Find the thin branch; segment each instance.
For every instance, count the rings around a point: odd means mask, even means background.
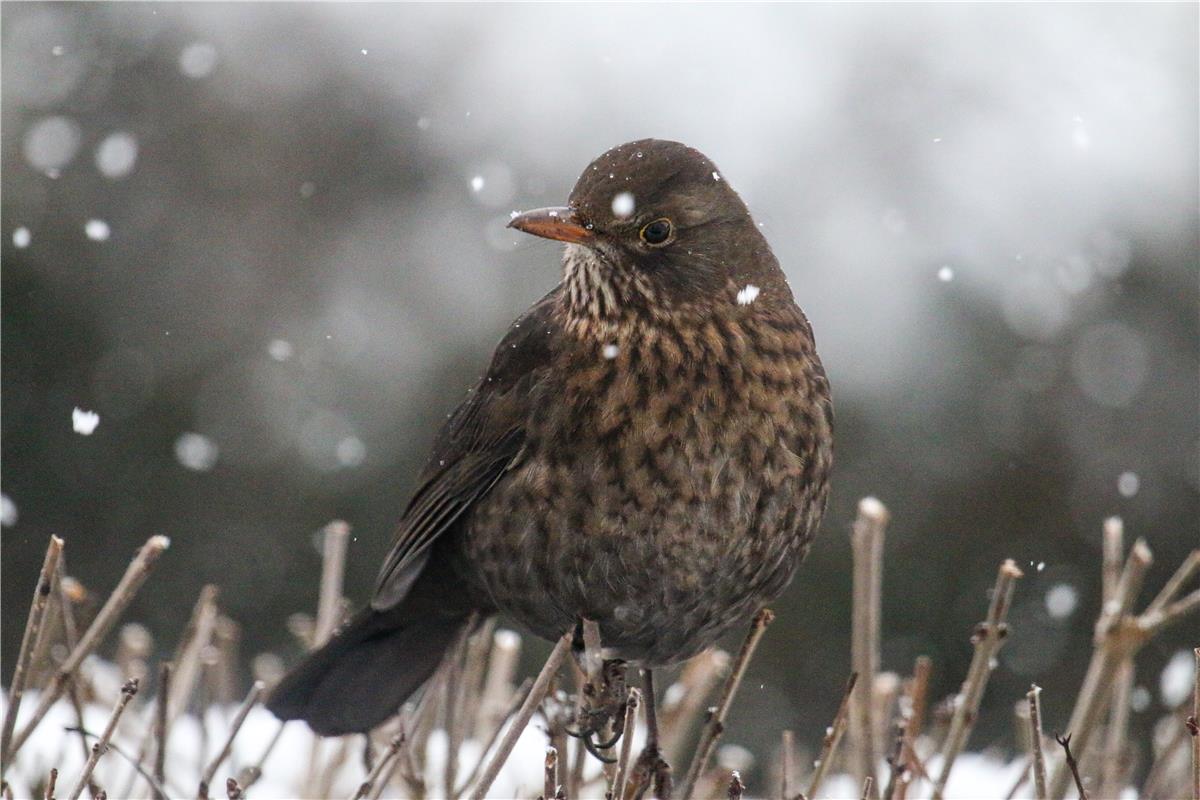
[[[30,608],[10,686],[7,708],[0,737],[0,779],[6,773],[11,757],[11,747],[15,724],[27,680],[34,645],[43,626],[52,591],[56,581],[64,541],[56,536],[51,536],[40,572],[35,586]]]
[[[343,521],[335,520],[326,525],[323,532],[323,561],[316,627],[314,637],[314,647],[319,647],[329,640],[339,623],[342,612],[343,584],[346,551],[350,533],[350,526]]]
[[[27,724],[11,743],[9,757],[13,757],[57,700],[62,696],[75,672],[83,661],[99,645],[136,594],[160,556],[170,545],[169,539],[164,536],[153,536],[143,546],[133,560],[120,581],[78,643],[58,669],[51,683],[42,693],[36,710]]]
[[[460,797],[475,781],[484,765],[486,757],[499,740],[505,729],[506,724],[519,710],[523,705],[532,687],[532,679],[526,679],[516,691],[510,708],[502,717],[496,725],[488,741],[481,751],[480,756],[470,774],[454,793],[454,797]]]
[[[814,773],[811,779],[806,796],[810,798],[815,798],[831,765],[838,745],[847,726],[851,698],[858,679],[858,672],[850,675],[846,683],[841,701],[832,723],[826,730],[819,757],[814,764]]]
[[[1121,573],[1124,556],[1124,528],[1122,518],[1114,516],[1106,519],[1103,524],[1102,543],[1103,560],[1102,565],[1102,600],[1106,604],[1113,600],[1116,595]]]
[[[475,725],[475,730],[491,730],[501,724],[509,707],[513,693],[513,681],[521,651],[522,642],[520,636],[511,630],[502,629],[495,632],[492,638],[493,643]]]
[[[942,767],[934,787],[933,797],[938,800],[943,797],[954,762],[962,751],[973,727],[992,669],[992,662],[1007,637],[1006,619],[1016,582],[1023,574],[1012,560],[1007,560],[1000,565],[993,592],[986,622],[978,629],[973,637],[975,647],[972,661],[956,702],[943,752]]]
[[[706,766],[724,729],[724,721],[753,654],[766,629],[774,619],[774,613],[764,608],[757,613],[752,622],[751,627],[734,663],[732,672],[726,682],[720,699],[713,713],[709,717],[702,732],[700,742],[688,770],[680,795],[683,800],[689,800],[702,771]]]
[[[689,661],[676,683],[666,691],[660,721],[660,746],[667,761],[673,763],[682,757],[682,746],[695,721],[706,706],[705,702],[720,679],[729,669],[730,655],[722,650],[707,650]]]
[[[256,681],[238,709],[230,725],[227,737],[222,747],[214,758],[208,764],[203,773],[198,789],[198,797],[204,800],[208,795],[209,787],[220,765],[228,756],[232,749],[233,743],[251,709],[258,703],[265,689],[264,684],[260,681]]]
[[[932,660],[926,656],[920,656],[915,660],[913,675],[908,691],[909,700],[907,712],[903,750],[905,758],[917,768],[917,778],[927,778],[916,752],[916,742],[923,728],[928,702],[929,683],[932,670]],[[906,800],[907,793],[914,781],[909,780],[901,783],[896,792],[896,800]]]
[[[552,746],[548,746],[545,751],[545,756],[543,770],[543,792],[542,797],[546,800],[552,800],[556,796],[559,784],[558,779],[558,750]]]
[[[638,708],[641,702],[641,694],[639,689],[631,688],[628,695],[624,729],[622,734],[620,751],[614,774],[610,793],[612,797],[618,800],[624,797],[626,783],[629,773],[635,727]]]
[[[858,782],[874,774],[876,760],[875,747],[876,727],[873,700],[875,677],[879,669],[882,589],[882,560],[885,530],[890,517],[886,508],[877,498],[867,497],[860,501],[851,536],[853,559],[852,632],[852,669],[860,675],[859,687],[852,699],[852,710],[849,727],[853,750],[852,772]]]
[[[568,631],[558,641],[534,683],[530,691],[488,765],[485,769],[471,796],[473,800],[483,800],[507,759],[518,739],[547,693],[554,675],[570,650],[574,631]]]
[[[1146,609],[1145,614],[1153,614],[1166,608],[1176,597],[1195,572],[1200,571],[1200,549],[1192,550],[1176,571],[1163,587],[1159,593]]]
[[[1041,687],[1033,684],[1026,696],[1029,708],[1030,741],[1031,757],[1035,788],[1035,800],[1047,800],[1047,783],[1042,730],[1040,700]]]
[[[731,773],[727,793],[728,800],[741,800],[746,787],[742,781],[738,770],[732,770]]]
[[[1096,633],[1093,652],[1067,728],[1077,737],[1076,745],[1079,752],[1086,752],[1092,734],[1098,727],[1101,715],[1110,698],[1112,682],[1121,661],[1135,652],[1145,640],[1131,636],[1130,631],[1141,627],[1129,616],[1146,573],[1153,560],[1152,552],[1143,539],[1138,539],[1130,550],[1113,598],[1105,604],[1105,609],[1096,625]],[[1060,800],[1065,796],[1070,775],[1064,762],[1059,762],[1051,774],[1048,795],[1051,800]]]
[[[1106,729],[1106,738],[1102,763],[1100,787],[1100,797],[1119,797],[1126,777],[1127,759],[1126,755],[1130,699],[1134,681],[1134,666],[1132,657],[1126,657],[1119,665],[1115,679],[1109,713],[1109,723]]]
[[[1085,789],[1079,773],[1077,762],[1071,750],[1070,743],[1073,734],[1069,733],[1064,736],[1055,736],[1056,740],[1064,750],[1066,765],[1074,779],[1078,794],[1079,800],[1090,800]]]
[[[109,743],[124,712],[129,703],[138,692],[138,682],[136,678],[126,682],[122,688],[120,696],[106,726],[97,742],[93,744],[91,754],[74,788],[69,796],[69,800],[78,800],[86,787],[99,760],[109,748]]]
[[[896,723],[896,731],[892,750],[887,759],[890,768],[889,777],[883,796],[884,800],[894,800],[899,787],[907,781],[908,768],[904,758],[905,750],[905,733],[906,725],[902,720]]]
[[[1200,648],[1194,648],[1195,669],[1192,713],[1188,721],[1187,727],[1191,737],[1192,747],[1192,790],[1193,800],[1200,800]]]
[[[372,769],[355,794],[352,800],[365,800],[389,763],[396,759],[406,740],[403,725],[400,730],[390,741],[388,748],[382,756],[378,758]]]
[[[869,775],[864,779],[861,796],[861,800],[869,800],[873,795],[873,790],[874,778]]]
[[[44,794],[44,800],[55,800],[54,794],[55,794],[58,772],[57,768],[51,768],[49,774]]]
[[[238,779],[243,791],[247,790],[261,779],[265,762],[271,754],[281,738],[285,725],[284,721],[279,721],[275,732],[270,739],[257,760],[252,765],[245,767],[239,772]]]
[[[781,732],[779,764],[780,768],[780,792],[781,800],[789,800],[794,782],[794,767],[793,763],[794,747],[794,734],[790,729],[786,729]]]
[[[172,672],[172,665],[170,661],[161,663],[159,670],[158,685],[158,692],[155,702],[155,714],[154,733],[156,741],[153,769],[154,776],[159,785],[165,785],[165,762],[170,722],[168,712],[169,694]],[[167,800],[166,796],[159,794],[157,800]]]

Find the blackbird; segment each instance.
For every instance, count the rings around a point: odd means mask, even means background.
[[[780,594],[804,556],[824,513],[832,460],[831,392],[809,326],[771,249],[740,197],[709,158],[678,142],[647,139],[612,148],[584,169],[565,206],[514,215],[509,227],[565,243],[562,282],[515,321],[499,344],[486,373],[442,428],[382,568],[370,604],[281,681],[267,705],[281,719],[305,719],[317,734],[364,732],[383,722],[430,676],[465,625],[496,612],[504,612],[537,635],[554,641],[584,618],[598,622],[606,654],[652,669],[684,660],[706,648]]]

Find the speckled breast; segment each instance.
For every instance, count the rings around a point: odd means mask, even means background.
[[[463,530],[464,569],[497,606],[544,637],[555,638],[582,616],[599,621],[604,643],[623,657],[657,667],[694,655],[780,593],[804,554],[823,511],[831,462],[831,414],[828,388],[805,320],[797,308],[751,313],[735,307],[728,314],[660,327],[634,325],[608,341],[585,337],[563,349],[553,374],[562,377],[538,387],[522,460],[474,509]]]

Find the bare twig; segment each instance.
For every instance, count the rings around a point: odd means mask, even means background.
[[[1088,800],[1088,795],[1084,787],[1078,770],[1078,766],[1070,746],[1070,742],[1072,737],[1072,733],[1068,733],[1064,736],[1055,736],[1056,740],[1064,750],[1065,756],[1065,763],[1070,773],[1073,777],[1077,789],[1079,800]]]
[[[208,764],[203,773],[198,789],[198,797],[204,800],[208,795],[209,787],[220,765],[228,756],[231,751],[233,743],[251,709],[260,700],[265,688],[261,681],[256,681],[238,709],[230,725],[228,733],[223,746]]]
[[[1126,753],[1130,700],[1135,675],[1132,657],[1126,657],[1121,662],[1117,670],[1109,713],[1109,723],[1106,729],[1106,738],[1102,762],[1100,788],[1100,797],[1119,797],[1126,778],[1126,766],[1128,762]]]
[[[51,768],[49,774],[44,794],[44,800],[55,800],[55,794],[58,771],[56,768]]]
[[[504,714],[496,725],[487,742],[481,751],[480,757],[469,775],[454,793],[455,797],[460,797],[475,781],[486,762],[486,756],[496,744],[504,730],[506,723],[520,710],[528,696],[533,684],[532,679],[526,679],[514,694],[514,699],[511,703],[511,708]]]
[[[841,702],[832,723],[826,730],[819,757],[814,764],[814,772],[806,796],[810,798],[815,798],[831,765],[838,745],[847,726],[851,698],[858,679],[858,672],[853,672],[846,682]]]
[[[619,800],[624,797],[626,784],[629,773],[634,733],[638,708],[641,702],[641,692],[636,688],[631,688],[628,694],[624,729],[622,734],[620,751],[611,787],[611,796]]]
[[[738,770],[732,770],[728,787],[727,794],[729,800],[741,800],[745,790],[745,786],[742,781]]]
[[[559,784],[558,779],[558,750],[552,746],[546,747],[543,771],[543,792],[542,797],[546,800],[552,800],[556,796]]]
[[[104,730],[97,742],[93,744],[91,754],[74,788],[69,796],[69,800],[78,800],[89,781],[98,761],[108,749],[109,743],[128,704],[137,693],[138,689],[138,682],[135,678],[126,682],[122,688],[121,694]]]
[[[874,778],[869,775],[864,779],[861,796],[861,800],[868,800],[873,796],[874,786],[873,788]]]
[[[1122,563],[1124,556],[1124,530],[1122,518],[1114,516],[1106,519],[1103,524],[1102,545],[1103,558],[1102,567],[1102,599],[1106,604],[1113,600],[1116,595],[1122,569]]]
[[[1192,741],[1192,790],[1193,800],[1200,800],[1200,648],[1194,648],[1195,670],[1192,713],[1189,719],[1187,726]]]
[[[929,682],[932,670],[932,660],[926,656],[918,656],[914,664],[914,670],[908,691],[909,700],[904,735],[903,752],[905,757],[913,766],[918,778],[927,778],[916,752],[916,742],[923,728],[928,701]],[[907,793],[914,781],[910,780],[901,782],[896,791],[896,800],[906,800]]]
[[[323,561],[316,627],[314,637],[314,647],[318,647],[327,642],[339,624],[342,611],[342,597],[346,550],[350,534],[350,526],[343,521],[335,520],[326,525],[323,532]]]
[[[243,789],[235,778],[229,777],[226,781],[226,792],[228,800],[245,800],[245,794]]]
[[[905,724],[902,720],[897,722],[892,750],[887,759],[889,766],[889,777],[883,795],[884,800],[894,800],[900,786],[907,782],[909,769],[905,761]]]
[[[708,762],[723,731],[725,718],[735,696],[750,660],[767,627],[774,620],[774,614],[768,609],[762,609],[755,616],[750,629],[736,659],[717,706],[709,717],[702,732],[700,742],[690,765],[680,793],[681,800],[690,800],[697,781]]]
[[[962,751],[973,727],[992,669],[992,661],[1007,636],[1006,619],[1016,581],[1024,575],[1012,560],[1007,560],[1000,565],[986,621],[978,628],[973,637],[975,647],[972,661],[956,702],[949,731],[942,751],[943,759],[941,770],[935,783],[933,797],[938,800],[943,797],[954,762]]]
[[[1030,743],[1031,757],[1035,788],[1035,800],[1047,800],[1047,784],[1041,721],[1040,698],[1041,688],[1034,683],[1026,696],[1029,708]]]
[[[794,782],[794,767],[793,763],[794,747],[794,734],[790,729],[786,729],[781,732],[779,763],[780,773],[780,796],[782,800],[789,800]]]
[[[51,536],[40,572],[35,586],[30,608],[9,690],[7,708],[0,737],[0,779],[6,774],[11,755],[11,747],[15,724],[27,679],[33,649],[46,617],[46,611],[56,579],[64,541],[56,536]]]
[[[1152,602],[1147,606],[1145,614],[1151,615],[1156,612],[1164,610],[1179,593],[1194,573],[1200,570],[1200,549],[1192,550]]]
[[[854,746],[852,773],[860,783],[869,775],[873,776],[876,762],[876,727],[873,700],[875,677],[879,669],[882,580],[882,560],[885,530],[889,520],[889,514],[885,506],[875,497],[861,499],[851,535],[853,562],[852,632],[852,667],[860,676],[857,692],[853,697],[849,726],[851,740]]]
[[[1068,727],[1077,738],[1076,745],[1079,752],[1086,752],[1092,734],[1109,699],[1113,679],[1120,662],[1134,653],[1144,640],[1135,639],[1129,631],[1137,629],[1137,622],[1129,616],[1146,573],[1154,558],[1145,540],[1138,539],[1130,551],[1113,597],[1107,602],[1096,627],[1095,644],[1083,684],[1078,694]],[[1048,794],[1051,800],[1061,800],[1065,795],[1070,775],[1064,762],[1059,762],[1051,774]]]
[[[238,779],[244,792],[261,779],[265,762],[272,752],[279,741],[283,732],[285,723],[281,721],[277,726],[275,731],[255,763],[242,769],[238,775]]]
[[[548,691],[553,677],[569,651],[574,633],[568,630],[558,641],[534,683],[530,691],[488,765],[484,770],[471,796],[475,800],[483,800],[520,736]]]
[[[368,796],[386,767],[397,757],[406,740],[403,725],[399,732],[390,740],[388,748],[385,752],[376,762],[366,778],[359,787],[352,800],[365,800]]]
[[[124,575],[91,624],[66,659],[59,667],[51,683],[41,694],[37,708],[28,723],[12,741],[9,754],[10,758],[19,750],[56,701],[62,696],[75,672],[83,661],[103,640],[143,583],[159,557],[169,546],[169,539],[164,536],[153,536],[142,547],[127,569]]]
[[[160,665],[158,683],[158,694],[155,701],[155,722],[154,733],[156,741],[153,771],[155,779],[159,785],[165,785],[165,760],[170,722],[168,712],[169,692],[171,680],[172,666],[171,662],[164,662]],[[159,795],[157,800],[168,800],[164,795]]]
[[[660,745],[667,761],[673,763],[682,757],[682,746],[687,734],[700,714],[713,688],[729,668],[730,655],[722,650],[707,650],[688,662],[675,685],[668,689],[660,716]]]

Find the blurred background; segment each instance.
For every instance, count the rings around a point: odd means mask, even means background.
[[[859,496],[876,494],[893,512],[885,554],[883,667],[907,674],[916,655],[932,656],[938,697],[958,687],[999,560],[1011,556],[1026,570],[972,749],[1011,741],[1012,705],[1036,678],[1042,685],[1047,730],[1064,724],[1085,666],[1099,600],[1100,522],[1114,513],[1155,549],[1149,596],[1197,542],[1200,486],[1196,5],[666,6],[3,4],[3,673],[10,674],[34,578],[50,533],[66,537],[70,573],[105,595],[147,535],[168,534],[173,546],[129,613],[171,650],[203,582],[220,583],[222,607],[242,625],[242,653],[299,654],[285,618],[316,607],[320,528],[336,517],[353,525],[346,592],[363,603],[436,428],[478,376],[507,323],[559,280],[559,247],[504,230],[511,210],[561,203],[586,163],[613,144],[649,136],[682,140],[711,155],[760,221],[813,324],[837,400],[839,464],[822,537],[783,600],[730,722],[728,739],[766,753],[783,726],[816,747],[849,669],[849,526]],[[1195,626],[1157,639],[1139,660],[1134,722],[1144,732],[1175,698],[1159,677],[1169,658],[1198,639]]]

